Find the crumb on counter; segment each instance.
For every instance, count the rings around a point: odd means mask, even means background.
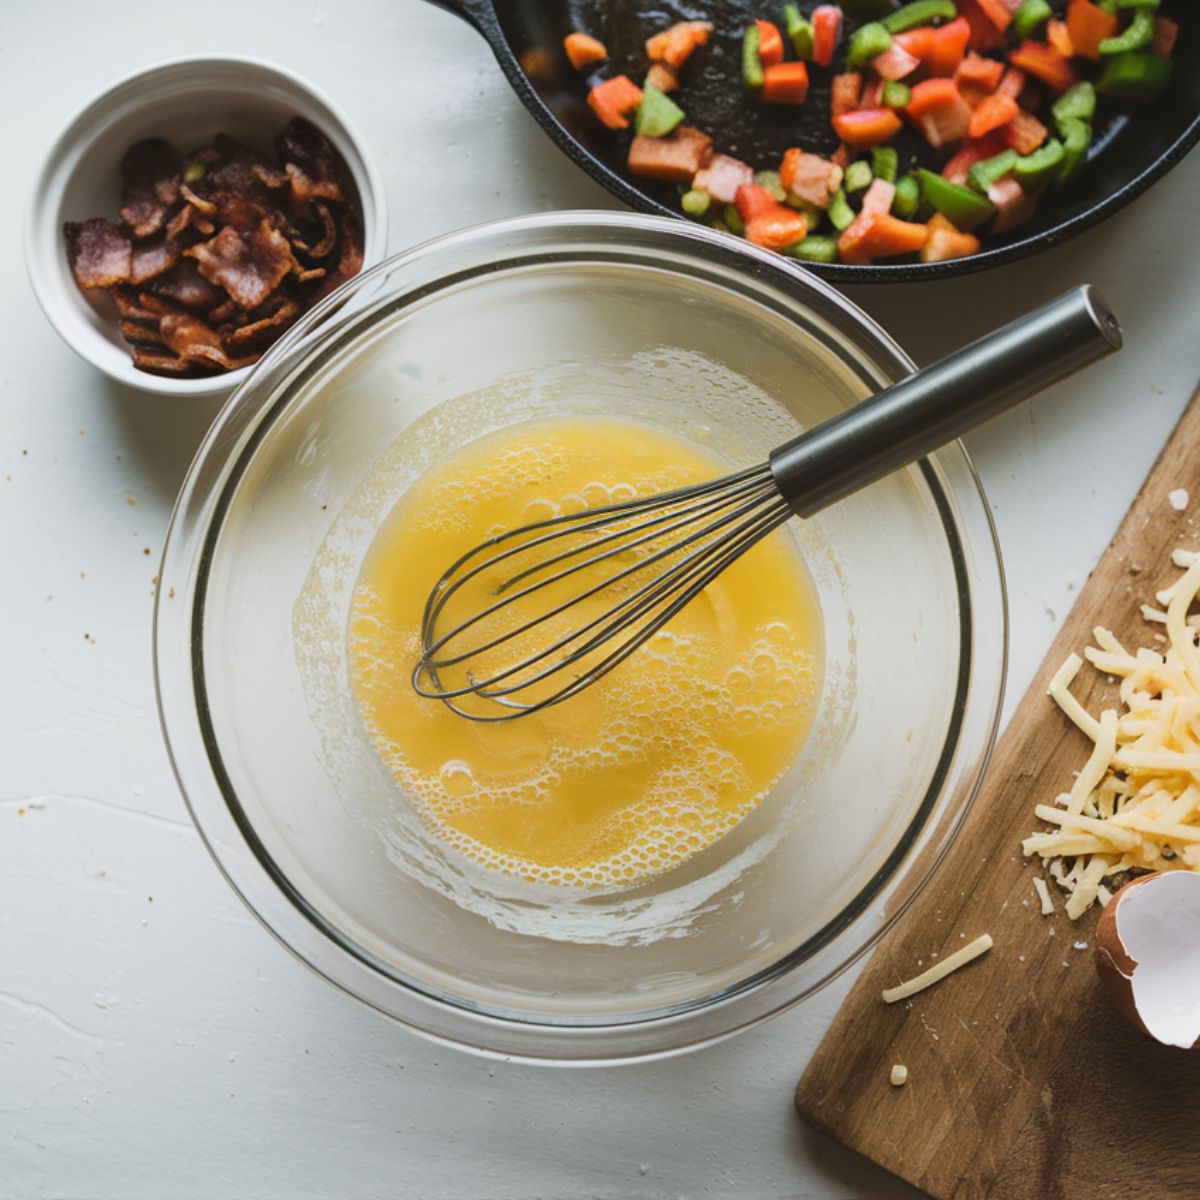
[[[1181,488],[1177,488],[1168,493],[1168,502],[1174,510],[1182,512],[1188,507],[1190,497],[1187,489]]]
[[[890,1083],[895,1087],[899,1087],[905,1085],[908,1079],[908,1067],[902,1064],[894,1064],[891,1069],[890,1074]]]

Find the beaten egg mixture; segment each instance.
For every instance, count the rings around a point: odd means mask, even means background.
[[[597,683],[564,702],[508,723],[474,723],[414,691],[412,673],[420,654],[420,620],[429,591],[452,561],[491,535],[539,520],[695,483],[727,473],[730,465],[690,441],[633,421],[577,417],[530,422],[488,435],[450,455],[406,490],[377,533],[356,585],[349,634],[351,679],[366,726],[383,761],[437,838],[473,861],[532,881],[586,887],[629,885],[678,866],[717,841],[751,812],[794,762],[809,729],[821,684],[822,633],[813,587],[792,541],[780,530],[751,549],[636,653]],[[520,620],[520,602],[507,619]]]

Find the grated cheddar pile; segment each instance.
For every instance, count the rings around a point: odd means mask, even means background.
[[[1065,911],[1075,920],[1097,900],[1105,905],[1112,896],[1105,880],[1128,871],[1186,869],[1200,871],[1200,649],[1196,646],[1200,615],[1188,616],[1200,590],[1200,554],[1177,549],[1172,560],[1185,574],[1156,598],[1166,611],[1142,605],[1145,619],[1165,626],[1165,652],[1142,648],[1130,653],[1107,628],[1097,627],[1093,633],[1096,644],[1083,652],[1095,669],[1121,679],[1120,696],[1124,712],[1107,709],[1096,718],[1086,711],[1069,689],[1083,662],[1072,653],[1050,682],[1048,693],[1093,743],[1093,751],[1068,792],[1059,795],[1054,804],[1037,804],[1035,814],[1055,829],[1030,835],[1022,844],[1025,855],[1040,855],[1050,874],[1069,896]]]

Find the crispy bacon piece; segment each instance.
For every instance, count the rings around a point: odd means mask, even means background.
[[[318,129],[305,119],[297,117],[292,119],[276,142],[277,152],[290,179],[293,211],[298,214],[307,213],[310,202],[315,199],[325,199],[340,203],[346,199],[342,186],[338,157],[331,143]]]
[[[84,289],[106,288],[129,282],[131,273],[132,244],[129,237],[110,222],[101,218],[94,218],[80,223],[68,222],[64,226],[69,262],[78,285]]]
[[[236,327],[224,336],[224,344],[228,349],[243,348],[258,340],[264,333],[280,333],[289,326],[300,313],[300,305],[294,301],[284,298],[279,303],[274,312],[249,323]]]
[[[129,282],[137,287],[167,272],[180,259],[181,247],[171,239],[150,243],[135,243],[132,248]]]
[[[146,139],[131,146],[123,157],[120,166],[122,190],[121,220],[136,241],[150,237],[164,228],[170,208],[178,201],[180,181],[180,158],[172,147],[162,139]]]
[[[182,257],[172,268],[157,280],[154,286],[155,294],[189,308],[208,312],[211,318],[211,311],[226,298],[226,293],[202,276],[194,259]]]
[[[261,305],[289,272],[299,268],[287,240],[264,218],[258,229],[246,236],[231,226],[224,227],[214,238],[190,248],[185,253],[196,260],[201,274],[212,283],[223,288],[242,308],[253,309]]]

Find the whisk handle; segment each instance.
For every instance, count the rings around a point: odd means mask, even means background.
[[[1118,321],[1094,287],[1084,284],[930,366],[916,372],[869,399],[776,449],[768,460],[778,488],[798,516],[811,516],[851,493],[933,451],[994,416],[1121,347],[1122,339]]]

